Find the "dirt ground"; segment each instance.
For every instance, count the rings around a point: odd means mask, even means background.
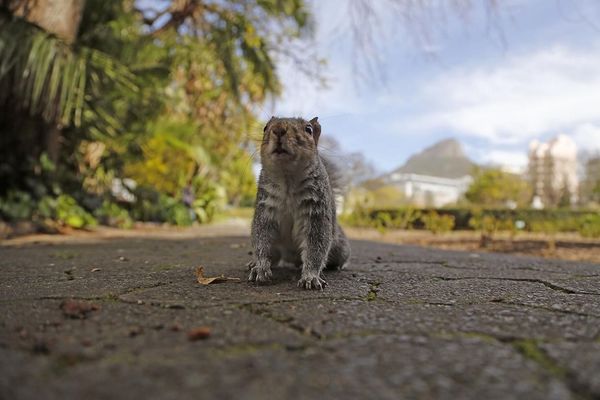
[[[406,244],[450,250],[477,252],[491,252],[542,257],[550,259],[558,259],[575,261],[600,262],[600,240],[583,238],[576,234],[559,234],[554,237],[555,245],[552,249],[552,238],[546,235],[527,233],[522,233],[511,239],[508,234],[498,234],[487,247],[481,248],[480,243],[480,236],[478,232],[461,231],[435,235],[426,231],[408,231],[396,230],[382,233],[374,229],[366,228],[355,228],[345,227],[349,238],[371,240],[397,244]]]
[[[553,238],[543,234],[521,233],[512,239],[507,233],[498,233],[487,247],[480,247],[480,234],[472,231],[458,231],[436,235],[427,231],[407,230],[391,230],[382,233],[372,228],[357,228],[344,226],[344,229],[350,239],[376,241],[385,243],[414,245],[449,250],[473,252],[501,253],[539,257],[554,259],[600,263],[600,239],[592,239],[584,238],[577,234],[558,234]],[[0,242],[7,244],[19,244],[41,242],[56,242],[85,240],[91,238],[157,237],[167,233],[173,237],[189,238],[199,233],[203,235],[218,236],[224,232],[233,230],[240,235],[249,235],[250,217],[245,214],[234,217],[230,216],[210,225],[203,225],[192,228],[181,228],[151,224],[140,224],[134,229],[129,230],[104,227],[99,227],[90,231],[80,230],[67,230],[57,235],[35,234],[24,234],[10,239],[0,240]],[[551,245],[554,238],[554,249]]]

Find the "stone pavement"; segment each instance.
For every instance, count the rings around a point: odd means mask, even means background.
[[[298,271],[293,267],[274,268],[274,282],[267,287],[245,283],[249,246],[248,236],[232,236],[226,231],[217,233],[140,235],[34,242],[17,242],[0,247],[0,398],[5,399],[266,399],[360,398],[377,399],[600,399],[600,265],[512,257],[503,255],[462,253],[359,241],[354,242],[350,267],[341,272],[327,273],[328,289],[319,293],[297,289]],[[239,277],[243,281],[201,286],[195,281],[195,266],[203,264],[206,274]],[[207,327],[211,336],[192,341],[187,333],[197,327]]]

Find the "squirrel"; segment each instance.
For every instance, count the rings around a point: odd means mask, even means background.
[[[272,268],[282,260],[302,268],[298,288],[321,290],[328,285],[321,275],[324,269],[342,269],[350,257],[350,245],[342,229],[337,222],[334,195],[337,174],[333,163],[319,154],[317,147],[321,131],[317,116],[309,121],[299,118],[280,118],[272,117],[265,126],[260,151],[262,168],[259,177],[254,216],[252,221],[251,234],[254,258],[248,265],[250,272],[248,280],[261,284],[271,281]]]

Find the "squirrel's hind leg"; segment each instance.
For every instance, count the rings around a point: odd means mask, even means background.
[[[350,256],[350,244],[343,231],[338,226],[336,238],[335,237],[329,252],[326,265],[326,270],[339,270],[343,269],[347,262]]]

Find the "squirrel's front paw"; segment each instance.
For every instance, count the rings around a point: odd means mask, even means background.
[[[270,267],[257,266],[251,267],[249,276],[248,281],[253,281],[260,284],[269,282],[271,280],[272,274]]]
[[[309,275],[305,276],[302,276],[298,283],[298,287],[303,288],[309,290],[313,289],[316,290],[323,290],[327,286],[327,282],[318,275],[315,276]]]

